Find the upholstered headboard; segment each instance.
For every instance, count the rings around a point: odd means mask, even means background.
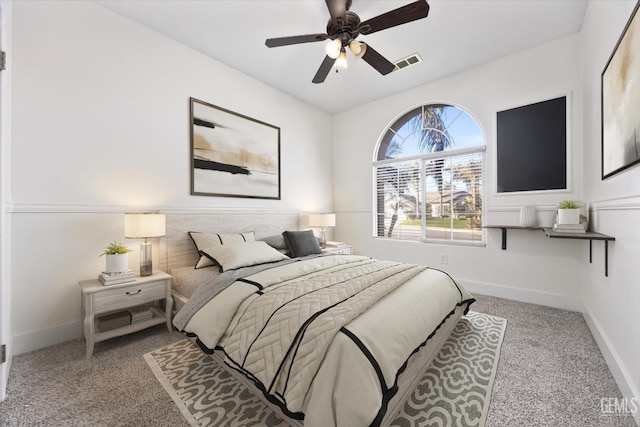
[[[253,231],[257,239],[281,233],[286,230],[298,230],[299,224],[299,216],[297,212],[249,211],[212,210],[210,211],[201,211],[174,213],[166,212],[166,237],[160,240],[160,266],[163,271],[171,272],[171,269],[191,265],[195,265],[199,257],[192,241],[188,234],[189,231],[208,233],[236,233]]]

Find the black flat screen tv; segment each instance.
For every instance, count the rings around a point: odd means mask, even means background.
[[[503,193],[567,189],[567,97],[561,97],[503,111],[497,112],[497,193]]]

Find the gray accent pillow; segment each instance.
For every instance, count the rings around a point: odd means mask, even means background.
[[[287,249],[288,251],[288,247],[286,243],[282,234],[279,234],[275,235],[269,236],[262,238],[256,240],[260,241],[264,241],[270,246],[276,249]]]
[[[286,231],[282,233],[284,240],[288,247],[292,257],[300,257],[312,254],[321,254],[322,252],[317,239],[312,230],[308,230],[304,231]]]

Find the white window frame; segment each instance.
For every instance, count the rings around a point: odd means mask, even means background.
[[[421,211],[426,213],[426,199],[427,189],[425,183],[426,172],[425,168],[426,162],[436,159],[447,159],[476,154],[482,154],[480,167],[482,176],[482,187],[481,191],[482,203],[481,213],[482,219],[486,218],[486,143],[473,147],[447,150],[382,160],[374,160],[373,165],[373,226],[372,233],[374,238],[379,239],[414,242],[433,243],[451,245],[486,247],[486,231],[481,227],[481,240],[453,240],[454,229],[451,227],[451,233],[448,239],[439,239],[427,238],[426,234],[427,220],[427,215],[421,215],[421,232],[420,240],[397,237],[389,237],[385,235],[379,235],[378,167],[386,165],[397,164],[414,161],[420,161],[420,183]],[[476,119],[464,109],[451,104],[446,104],[460,109],[474,120],[482,133],[482,129]],[[379,142],[373,157],[377,158],[381,147]],[[387,127],[383,136],[390,131],[395,121]],[[433,104],[424,104],[422,108],[428,107]]]

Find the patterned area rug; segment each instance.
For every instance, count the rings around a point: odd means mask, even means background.
[[[396,427],[419,426],[443,426],[480,427],[484,426],[487,415],[503,337],[506,326],[506,319],[470,311],[456,326],[452,335],[444,345],[407,402],[392,423]],[[189,340],[181,341],[149,353],[144,356],[154,373],[192,426],[285,426],[289,425],[271,410],[256,396],[233,378]]]

